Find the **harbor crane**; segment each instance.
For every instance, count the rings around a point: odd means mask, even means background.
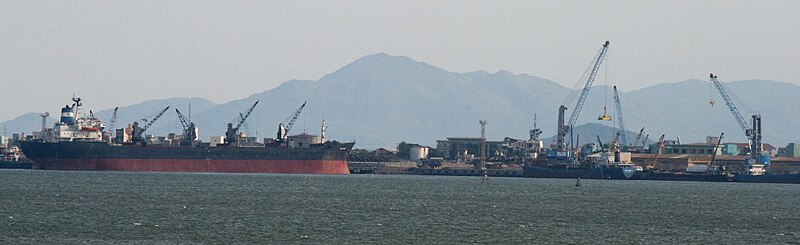
[[[618,87],[614,86],[613,85],[614,99],[616,110],[618,123],[619,127],[619,131],[621,132],[621,145],[626,146],[628,145],[627,141],[626,132],[623,121],[623,117],[621,104],[617,88]]]
[[[658,169],[660,168],[660,165],[659,158],[662,153],[664,146],[665,148],[664,142],[665,134],[662,134],[656,144],[656,151],[655,156],[653,159],[653,165],[652,163],[653,168]]]
[[[572,133],[572,130],[577,120],[597,74],[607,52],[610,42],[606,41],[600,51],[594,63],[591,71],[583,88],[576,104],[566,125],[564,123],[565,110],[569,109],[563,104],[559,107],[558,120],[558,127],[556,141],[556,149],[559,151],[566,151],[567,149],[565,138],[567,133]]]
[[[760,114],[755,114],[751,116],[752,118],[751,122],[753,126],[748,126],[748,124],[734,103],[730,95],[730,91],[719,81],[717,76],[712,73],[709,75],[712,83],[723,99],[748,140],[750,151],[750,157],[747,161],[747,165],[760,164],[766,164],[765,160],[761,158],[763,145],[762,146],[761,118]]]
[[[294,113],[288,117],[281,123],[279,124],[278,129],[277,138],[279,141],[283,141],[287,140],[289,131],[291,130],[295,123],[305,106],[306,106],[307,102],[305,102],[297,109],[296,109]]]
[[[645,127],[644,127],[642,128],[641,128],[638,134],[634,140],[630,145],[632,147],[636,147],[638,144],[640,139],[644,132]],[[641,147],[644,147],[644,143],[643,146]]]
[[[198,138],[197,131],[195,125],[191,120],[186,117],[176,108],[175,110],[180,121],[183,129],[183,141],[190,143],[196,141]]]
[[[251,114],[259,102],[258,99],[242,116],[242,114],[238,117],[238,121],[235,128],[232,123],[228,123],[225,136],[225,143],[228,144],[234,143],[238,145],[239,141],[239,130],[240,128]]]
[[[150,120],[142,119],[146,122],[146,125],[142,128],[138,127],[138,122],[134,122],[133,125],[133,140],[132,138],[133,143],[140,143],[145,146],[146,142],[143,137],[143,136],[147,129],[149,129],[170,107],[171,106],[167,106],[167,107],[163,109],[154,117]]]
[[[596,135],[597,140],[598,144],[599,147],[601,152],[606,150],[605,149],[605,148],[603,144],[599,135]]]
[[[716,155],[717,148],[718,150],[723,139],[724,133],[725,132],[721,132],[714,149],[712,153],[712,155],[711,159],[709,163],[709,166],[714,166],[715,161],[716,157],[717,153]]]
[[[649,134],[646,134],[644,139],[642,141],[642,147],[644,148],[647,143],[647,142],[649,138]]]

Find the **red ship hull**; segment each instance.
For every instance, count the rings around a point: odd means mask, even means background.
[[[294,174],[349,174],[347,161],[335,160],[228,160],[224,159],[214,160],[192,159],[39,159],[33,167],[37,169],[56,170],[108,171],[167,172],[211,172],[234,173],[271,173]]]
[[[189,172],[257,173],[306,174],[349,174],[347,159],[354,143],[329,142],[305,148],[291,148],[279,146],[253,147],[149,147],[132,145],[112,146],[102,142],[66,142],[50,143],[29,141],[20,143],[24,154],[34,161],[34,169],[51,170],[114,171]]]

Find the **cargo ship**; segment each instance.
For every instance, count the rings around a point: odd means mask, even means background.
[[[143,128],[139,128],[137,124],[129,125],[129,129],[119,130],[125,137],[118,135],[117,139],[131,138],[118,143],[105,132],[105,125],[90,112],[90,117],[82,117],[80,99],[73,98],[74,104],[62,107],[61,120],[52,128],[44,129],[37,139],[20,142],[20,146],[25,155],[34,161],[33,168],[44,170],[122,171],[190,172],[261,173],[308,174],[349,174],[347,160],[354,143],[342,143],[335,141],[324,141],[325,125],[323,120],[321,140],[291,143],[286,140],[287,126],[280,125],[279,137],[273,142],[261,144],[244,144],[235,138],[224,138],[220,144],[203,143],[196,140],[196,129],[192,123],[186,123],[185,118],[176,110],[184,126],[184,138],[180,139],[181,144],[161,145],[150,143],[142,136],[146,129],[164,113],[165,108]],[[233,128],[229,123],[227,135],[233,136],[258,102],[246,113],[241,116],[237,126]],[[299,109],[294,118],[299,114]]]
[[[604,151],[584,157],[585,160],[578,164],[576,159],[571,153],[563,155],[553,154],[549,152],[546,160],[535,161],[524,165],[525,176],[536,178],[563,178],[604,179],[629,179],[634,178],[641,169],[630,163],[622,161],[623,152],[615,151]],[[630,159],[629,154],[627,154],[627,159]]]
[[[800,174],[796,173],[789,173],[785,174],[775,174],[753,175],[748,175],[744,174],[740,175],[734,175],[733,181],[737,182],[760,183],[781,183],[800,184]]]
[[[639,172],[630,179],[641,180],[649,180],[672,181],[692,181],[715,182],[725,182],[734,181],[732,178],[733,175],[730,175],[718,173],[699,173],[677,172],[663,172],[646,171],[642,172]]]
[[[573,167],[565,166],[548,166],[524,165],[525,177],[540,178],[569,178],[574,179],[578,178],[587,179],[630,179],[635,176],[636,170],[634,166],[579,166]]]

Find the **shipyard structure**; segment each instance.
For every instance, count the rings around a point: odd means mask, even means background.
[[[73,104],[62,107],[60,120],[51,128],[43,127],[42,131],[34,134],[30,139],[18,142],[24,155],[33,160],[33,169],[53,170],[192,172],[269,173],[304,174],[348,174],[347,160],[354,143],[343,143],[325,140],[326,125],[323,119],[320,136],[304,134],[289,137],[289,131],[302,111],[305,103],[293,113],[287,121],[278,125],[277,137],[264,142],[258,142],[239,130],[258,103],[257,100],[245,113],[240,113],[236,120],[228,124],[225,136],[219,137],[211,137],[211,142],[203,142],[198,139],[199,131],[191,121],[176,109],[175,111],[183,127],[183,133],[179,135],[172,134],[166,137],[154,137],[145,133],[162,116],[168,111],[169,107],[159,111],[153,119],[147,120],[143,126],[136,122],[130,124],[124,128],[115,130],[113,126],[116,116],[116,109],[109,126],[94,116],[91,111],[87,114],[82,111],[82,102],[80,98],[73,98]]]
[[[721,96],[748,141],[743,143],[732,142],[724,143],[724,132],[717,136],[708,136],[706,142],[684,144],[679,140],[669,140],[662,134],[655,144],[648,141],[649,136],[643,127],[634,140],[628,141],[623,121],[621,101],[615,85],[613,96],[615,114],[610,114],[606,106],[597,120],[603,122],[615,121],[616,137],[609,142],[603,143],[598,134],[584,135],[584,139],[589,138],[589,143],[580,144],[580,137],[573,130],[609,47],[610,42],[606,41],[593,59],[581,90],[570,114],[566,103],[559,106],[556,136],[547,146],[539,137],[542,131],[537,128],[534,115],[534,129],[530,130],[530,138],[526,140],[506,138],[502,141],[489,141],[485,136],[486,121],[481,120],[481,138],[453,137],[437,141],[436,156],[421,160],[416,172],[422,174],[495,175],[555,178],[620,179],[762,182],[800,183],[800,147],[792,143],[783,148],[776,148],[762,142],[761,114],[752,113],[747,121],[732,99],[732,92],[713,74],[709,75],[711,85]],[[712,97],[709,102],[712,107],[716,104]],[[597,141],[592,140],[597,135]]]

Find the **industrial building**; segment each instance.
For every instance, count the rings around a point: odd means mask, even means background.
[[[504,142],[500,141],[490,141],[476,137],[450,137],[445,140],[437,140],[437,145],[436,149],[443,158],[452,160],[460,157],[463,158],[468,156],[477,157],[481,157],[480,150],[483,143],[485,142],[487,147],[487,156],[490,157],[494,155],[493,153],[498,151]]]

